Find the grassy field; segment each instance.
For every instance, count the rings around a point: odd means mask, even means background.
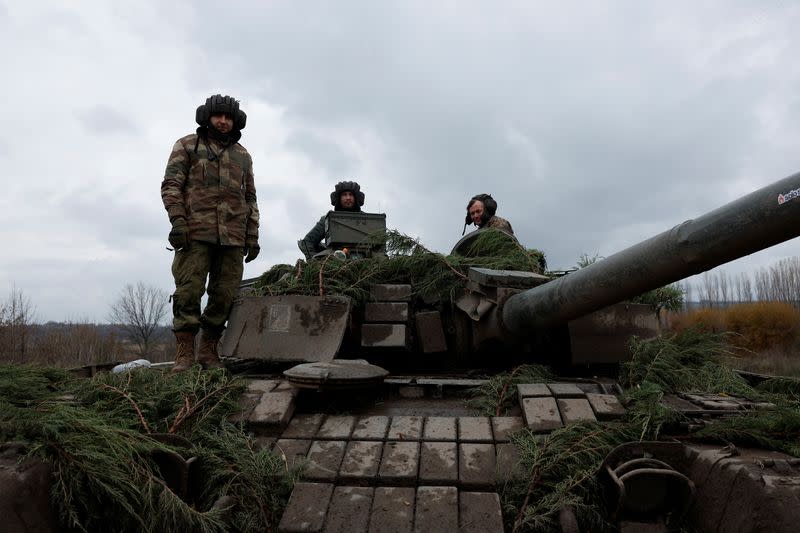
[[[783,376],[800,377],[800,310],[788,304],[779,302],[755,302],[723,308],[705,308],[688,312],[670,313],[666,318],[668,331],[677,333],[693,328],[711,332],[724,334],[730,349],[731,355],[725,358],[726,363],[735,368],[752,372]]]
[[[757,373],[800,378],[800,351],[768,350],[760,353],[746,353],[733,357],[728,357],[724,358],[724,362],[734,368]]]

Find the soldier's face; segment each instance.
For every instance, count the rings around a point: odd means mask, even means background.
[[[211,115],[210,120],[211,125],[221,133],[225,134],[230,132],[233,127],[233,119],[229,114],[225,113]]]
[[[343,191],[340,195],[340,203],[341,207],[346,208],[353,208],[355,204],[355,198],[354,194],[350,191]]]
[[[484,211],[484,205],[482,201],[476,200],[469,208],[468,213],[473,223],[477,226],[480,224]]]

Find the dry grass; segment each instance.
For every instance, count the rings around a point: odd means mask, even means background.
[[[800,349],[796,349],[790,351],[778,350],[769,350],[757,353],[748,353],[744,352],[738,357],[733,357],[725,358],[725,362],[732,367],[737,369],[756,373],[800,378]]]
[[[20,336],[25,342],[9,340],[8,329],[0,326],[0,363],[32,364],[65,368],[119,361],[124,362],[142,358],[138,348],[135,344],[116,335],[108,332],[108,328],[89,323],[65,323],[52,326],[24,325],[22,330],[26,335]],[[173,360],[175,351],[175,338],[170,334],[161,339],[145,357],[153,363]]]
[[[786,351],[797,342],[800,331],[800,311],[788,304],[779,302],[757,302],[748,304],[737,305],[726,310],[726,322],[727,330],[737,334],[734,338],[737,346],[754,351],[766,351],[778,348]]]
[[[739,356],[728,358],[728,363],[735,368],[754,372],[786,376],[800,376],[800,311],[787,303],[779,302],[756,302],[736,305],[726,308],[702,309],[687,313],[671,313],[668,317],[668,327],[671,331],[680,332],[693,327],[717,333],[728,333],[727,340]]]
[[[689,312],[679,312],[666,314],[666,318],[668,329],[676,333],[680,333],[692,328],[696,328],[701,331],[705,331],[719,333],[726,331],[724,310],[716,308],[704,308]]]

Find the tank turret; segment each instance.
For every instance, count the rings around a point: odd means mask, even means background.
[[[650,305],[625,303],[631,298],[800,235],[800,176],[799,172],[579,270],[557,277],[542,275],[543,263],[532,259],[529,271],[486,269],[486,262],[470,256],[474,244],[488,232],[513,242],[512,248],[525,250],[512,235],[490,229],[477,230],[460,239],[449,256],[460,263],[455,287],[443,301],[422,297],[413,275],[372,281],[358,290],[369,295],[356,298],[324,289],[325,278],[335,277],[349,268],[332,266],[337,259],[322,259],[305,267],[318,269],[310,280],[320,291],[275,291],[272,285],[263,295],[243,297],[234,307],[221,352],[226,356],[287,362],[328,361],[336,357],[376,359],[393,369],[403,365],[466,369],[489,365],[508,366],[529,360],[572,365],[618,363],[627,357],[627,341],[632,335],[647,338],[658,335],[659,323]],[[374,277],[372,272],[356,278],[348,287]],[[353,212],[349,217],[376,217]],[[347,228],[362,223],[348,219]],[[295,267],[294,277],[301,275],[300,267]],[[374,261],[395,261],[391,256]],[[367,241],[375,247],[374,234]]]

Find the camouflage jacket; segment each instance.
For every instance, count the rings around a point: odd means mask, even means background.
[[[172,149],[161,186],[162,201],[171,221],[177,217],[184,217],[187,222],[190,239],[228,246],[245,246],[245,240],[258,240],[259,216],[251,157],[244,147],[237,143],[224,150],[221,144],[208,138],[208,144],[196,134],[190,134],[178,140]],[[219,156],[210,161],[208,147]]]
[[[511,224],[505,219],[498,216],[492,216],[481,228],[492,228],[504,231],[512,235],[514,234]]]
[[[312,256],[324,250],[325,248],[322,242],[325,237],[325,226],[327,214],[322,216],[320,220],[315,225],[306,235],[304,238],[298,241],[298,245],[308,261]]]

